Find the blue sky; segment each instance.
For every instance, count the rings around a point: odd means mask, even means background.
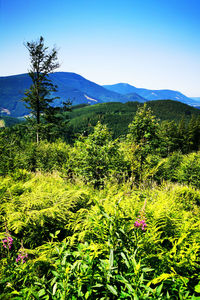
[[[99,84],[110,84],[125,82],[135,86],[153,89],[161,89],[165,88],[178,90],[189,96],[200,96],[200,0],[93,0],[0,0],[0,76],[4,76],[28,72],[29,58],[27,50],[23,44],[27,41],[37,40],[41,35],[45,38],[45,44],[51,48],[56,45],[59,50],[57,54],[62,67],[58,70],[78,73],[86,78]]]

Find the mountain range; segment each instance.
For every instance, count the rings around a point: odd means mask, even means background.
[[[169,90],[170,89],[156,90],[152,90],[141,88],[136,88],[136,87],[126,83],[117,83],[119,84],[109,85],[104,85],[105,88],[123,95],[131,95],[132,93],[136,93],[142,97],[149,101],[152,100],[172,100],[179,101],[186,104],[191,105],[197,105],[199,100],[199,98],[190,98],[177,91]]]
[[[144,102],[145,100],[144,98],[138,95],[133,93],[131,97],[128,97],[107,89],[95,83],[90,81],[79,75],[74,73],[64,72],[55,72],[57,73],[50,74],[50,78],[55,85],[59,88],[55,95],[51,95],[53,96],[60,97],[60,99],[56,99],[53,104],[54,106],[58,106],[62,105],[62,102],[70,99],[73,105],[82,104],[92,104],[115,101],[116,102],[122,102],[133,101]],[[31,84],[31,80],[28,74],[19,74],[21,75],[16,75],[4,77],[0,77],[0,104],[1,112],[15,117],[19,117],[25,115],[29,113],[22,100],[25,90],[29,88]]]
[[[101,86],[93,82],[86,79],[78,74],[66,72],[58,72],[50,74],[50,78],[54,84],[58,86],[58,90],[54,96],[61,98],[59,99],[55,99],[53,105],[56,106],[61,106],[63,101],[71,100],[73,105],[84,104],[94,104],[108,102],[121,102],[123,103],[131,101],[143,102],[151,100],[164,99],[169,99],[178,101],[192,105],[200,105],[198,101],[189,98],[178,92],[167,90],[152,91],[145,89],[139,89],[128,84],[123,83],[112,85]],[[3,77],[0,77],[0,110],[1,114],[16,117],[20,117],[29,113],[22,100],[25,90],[29,88],[31,84],[31,80],[28,74],[21,74],[19,75],[15,75]]]

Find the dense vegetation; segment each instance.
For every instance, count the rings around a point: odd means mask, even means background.
[[[109,130],[111,131],[114,138],[122,137],[128,133],[128,126],[132,121],[139,106],[143,106],[137,102],[129,102],[125,103],[115,102],[111,103],[106,103],[91,105],[83,104],[81,105],[71,106],[71,112],[64,112],[62,108],[57,113],[57,118],[56,123],[61,125],[60,136],[58,136],[58,125],[57,128],[57,132],[52,134],[54,140],[59,137],[64,138],[68,142],[72,141],[77,134],[82,134],[87,135],[92,132],[93,128],[99,120],[102,124],[106,124]],[[174,128],[180,121],[185,128],[193,117],[198,118],[200,115],[200,110],[177,101],[165,100],[161,100],[157,101],[150,101],[146,103],[153,111],[156,117],[161,124],[164,121],[172,121]],[[9,126],[20,123],[19,119],[8,117],[3,117],[6,126]],[[23,127],[23,132],[26,131],[26,136],[30,135],[30,130],[32,133],[32,127],[29,131],[30,123]],[[43,137],[50,139],[49,135],[44,128],[43,133],[46,135]],[[48,127],[54,127],[55,131],[55,121],[53,125],[48,124]],[[69,125],[66,127],[66,122]],[[65,130],[63,132],[63,126]],[[20,131],[21,125],[19,129]]]
[[[199,219],[200,207],[200,115],[185,112],[185,120],[181,116],[176,122],[171,120],[160,122],[153,114],[147,104],[139,107],[122,137],[115,140],[107,125],[103,116],[94,128],[92,121],[83,135],[73,138],[70,122],[76,119],[83,109],[94,111],[98,106],[77,108],[70,112],[58,112],[57,120],[69,115],[70,121],[61,128],[52,123],[42,123],[40,143],[35,143],[35,133],[31,128],[31,120],[26,124],[18,125],[12,128],[2,128],[0,132],[0,222],[2,243],[0,253],[1,260],[0,271],[0,293],[2,299],[162,299],[200,299],[200,223]],[[117,114],[123,116],[124,112],[119,103],[115,103],[116,111],[112,114],[114,119]],[[133,105],[127,103],[123,105],[125,112],[132,109]]]
[[[20,119],[8,116],[0,116],[0,121],[2,124],[1,128],[2,127],[9,127],[13,126],[17,124],[19,124],[25,121],[24,119]]]
[[[139,106],[144,105],[137,102],[128,102],[126,103],[114,102],[112,103],[107,103],[92,105],[82,105],[72,107],[72,111],[69,115],[70,120],[69,124],[70,124],[74,134],[79,133],[86,133],[91,132],[92,126],[96,125],[99,120],[102,124],[106,124],[113,133],[114,138],[119,137],[128,133],[128,126],[131,122]],[[161,122],[165,120],[168,121],[174,121],[177,123],[184,119],[187,124],[193,115],[197,117],[200,116],[200,111],[197,109],[187,105],[180,102],[169,100],[160,100],[158,101],[151,101],[147,102],[148,107],[152,109],[155,115]]]

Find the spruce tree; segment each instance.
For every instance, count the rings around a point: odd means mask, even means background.
[[[133,120],[129,125],[129,132],[127,136],[127,139],[130,144],[130,149],[134,158],[138,161],[139,167],[133,166],[131,167],[137,169],[140,174],[140,178],[142,175],[143,167],[146,161],[148,155],[156,153],[156,149],[160,148],[160,142],[158,134],[158,122],[152,112],[150,108],[146,103],[141,107],[139,107]]]
[[[55,98],[51,97],[52,92],[57,92],[57,86],[53,84],[48,75],[60,66],[57,59],[57,52],[56,48],[51,49],[53,50],[48,51],[48,47],[44,46],[44,38],[41,36],[39,40],[34,42],[27,42],[25,45],[29,52],[30,58],[30,69],[28,73],[32,81],[31,87],[25,92],[25,97],[22,99],[27,103],[26,107],[29,108],[36,121],[36,139],[38,144],[40,138],[41,120],[41,115],[46,113],[45,112],[49,109],[50,105]]]

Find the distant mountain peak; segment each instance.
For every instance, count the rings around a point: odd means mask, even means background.
[[[191,105],[196,105],[197,101],[188,97],[181,93],[182,92],[167,89],[155,90],[146,89],[142,88],[136,88],[136,87],[126,83],[116,83],[118,84],[110,85],[104,85],[104,87],[112,91],[114,91],[122,94],[125,95],[132,93],[136,93],[149,101],[152,100],[173,100],[182,102]]]
[[[127,83],[119,83],[112,85],[107,85],[101,86],[89,80],[78,74],[71,72],[58,72],[50,74],[50,78],[54,84],[58,86],[58,90],[55,95],[61,98],[55,100],[53,105],[57,106],[61,106],[63,102],[69,99],[71,100],[73,105],[102,103],[107,102],[142,102],[142,103],[149,100],[164,100],[168,99],[182,102],[191,105],[200,105],[198,101],[187,97],[178,91],[167,90],[150,90],[141,88],[137,88]],[[29,113],[21,99],[23,98],[25,90],[29,88],[32,82],[28,74],[20,74],[8,76],[0,77],[0,108],[4,109],[3,114],[10,112],[10,116],[18,117],[26,115]]]
[[[75,73],[69,72],[57,72],[49,75],[53,83],[59,88],[55,95],[61,99],[55,99],[53,105],[58,106],[62,105],[62,102],[70,99],[73,105],[82,104],[91,104],[107,102],[121,102],[134,101],[143,102],[147,100],[136,94],[137,93],[128,96],[117,93],[109,90],[93,82],[86,79],[80,75]],[[17,117],[25,115],[29,112],[26,108],[24,104],[21,100],[24,95],[25,90],[29,88],[32,82],[28,74],[19,74],[15,75],[0,77],[0,106],[10,111],[11,115]]]

